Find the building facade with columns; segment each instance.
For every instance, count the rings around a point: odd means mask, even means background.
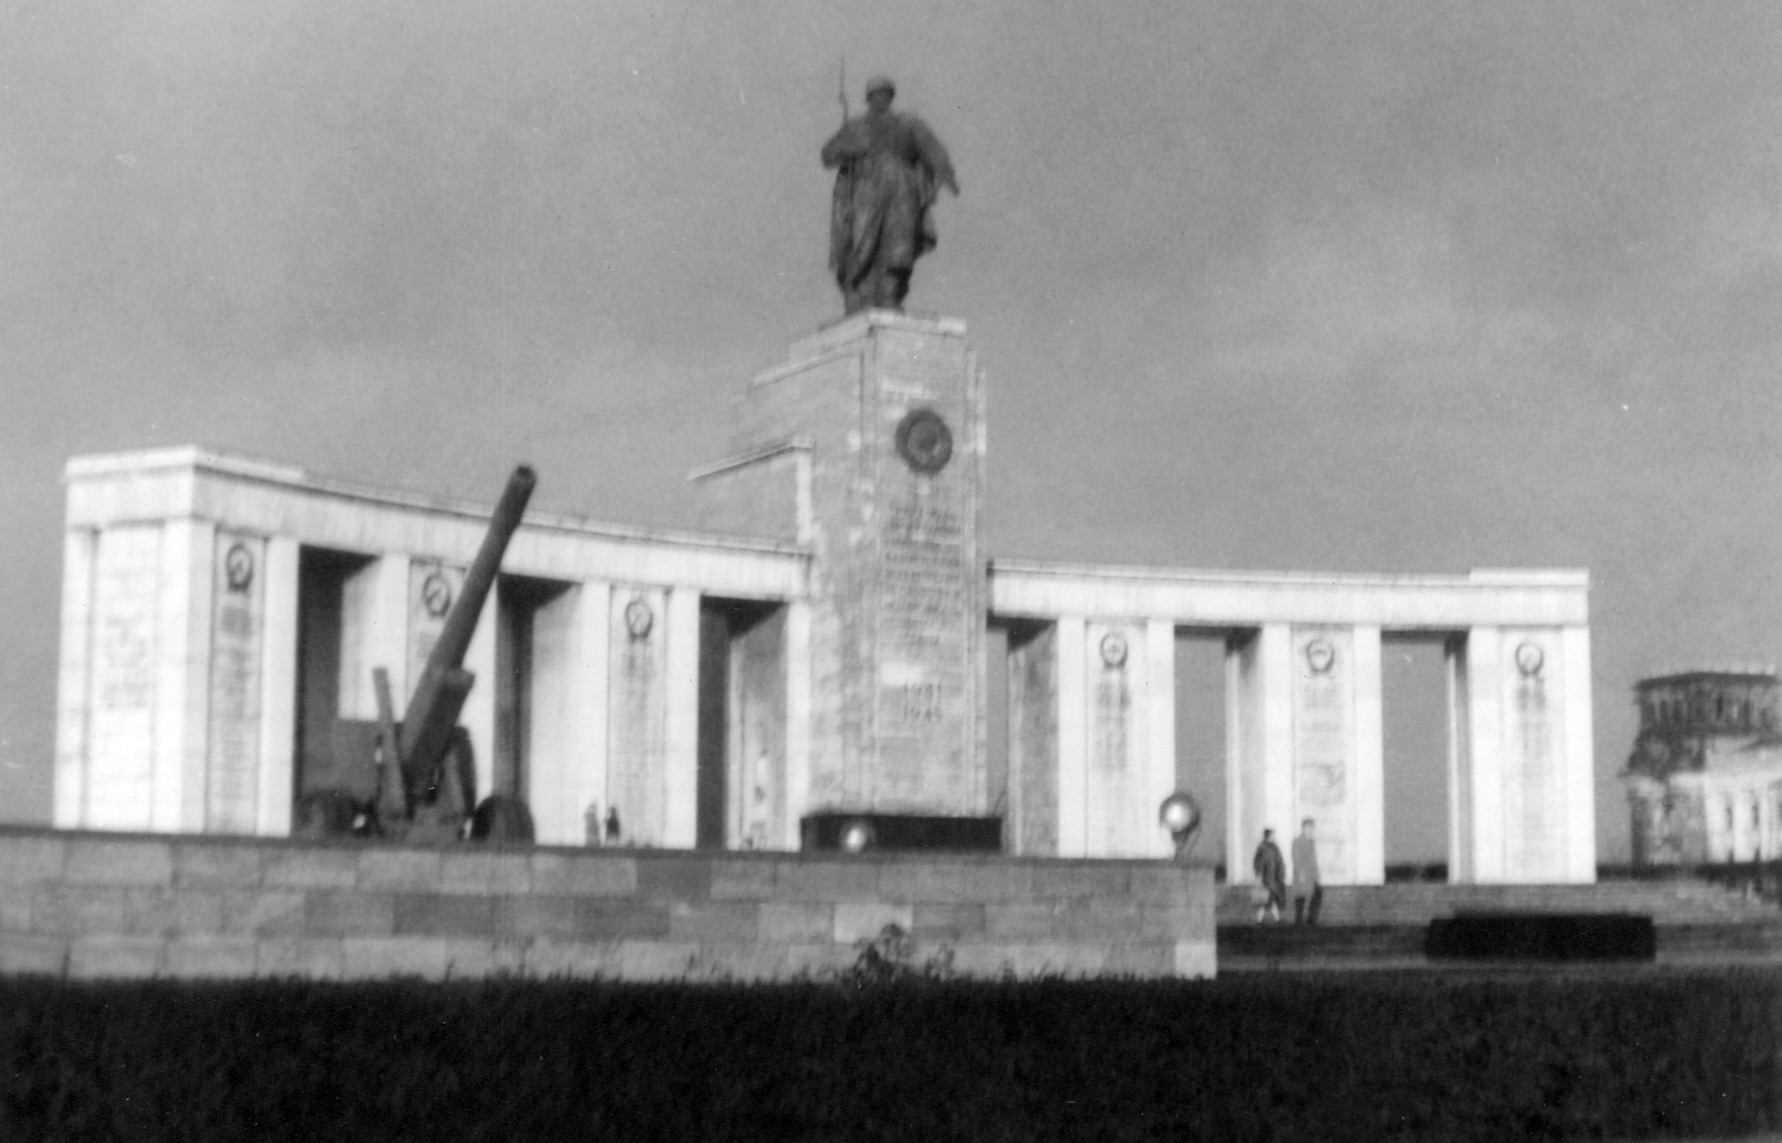
[[[1242,881],[1259,832],[1316,817],[1326,882],[1364,885],[1384,879],[1380,646],[1393,638],[1438,639],[1448,650],[1450,877],[1463,882],[1589,882],[1595,869],[1587,578],[1582,572],[1493,570],[1446,576],[1377,576],[1085,566],[989,559],[977,544],[986,450],[983,379],[960,322],[869,310],[794,343],[787,362],[761,373],[741,395],[729,457],[695,472],[703,531],[682,533],[531,513],[514,537],[465,663],[479,677],[461,719],[473,743],[480,789],[513,793],[531,804],[540,843],[582,844],[592,822],[616,810],[631,845],[796,849],[813,814],[842,813],[1000,819],[1005,852],[1080,857],[1168,856],[1156,808],[1176,786],[1175,640],[1183,633],[1224,637],[1227,668],[1227,867]],[[400,698],[417,675],[486,525],[489,509],[316,478],[292,467],[189,448],[77,458],[69,462],[54,821],[79,828],[287,835],[297,798],[330,782],[334,720],[375,715],[371,670],[385,667]],[[992,671],[1007,689],[1007,759],[990,766],[985,718]],[[1007,655],[989,653],[991,628],[1006,633]]]
[[[1773,666],[1727,665],[1668,672],[1640,680],[1634,687],[1640,727],[1623,778],[1629,795],[1633,863],[1637,866],[1684,866],[1773,860],[1782,856],[1782,725],[1778,724],[1782,685]]]

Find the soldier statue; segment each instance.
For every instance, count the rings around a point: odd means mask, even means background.
[[[867,308],[901,309],[915,260],[937,244],[930,210],[942,185],[958,195],[958,185],[947,151],[926,124],[916,117],[890,111],[896,88],[890,78],[876,77],[866,84],[867,112],[847,120],[820,153],[825,168],[838,168],[832,203],[830,263],[848,314]]]

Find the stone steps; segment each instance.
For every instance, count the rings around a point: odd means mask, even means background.
[[[1254,924],[1253,886],[1222,886],[1216,908],[1220,971],[1403,969],[1452,968],[1430,962],[1422,951],[1428,922],[1464,911],[1580,913],[1626,913],[1651,916],[1658,930],[1658,964],[1782,964],[1782,909],[1708,882],[1679,879],[1663,881],[1616,881],[1587,885],[1449,885],[1426,883],[1326,888],[1318,927]]]
[[[1321,919],[1326,926],[1424,926],[1432,919],[1465,911],[1509,911],[1595,913],[1619,912],[1650,915],[1658,926],[1782,922],[1782,913],[1775,906],[1705,882],[1681,881],[1619,882],[1563,886],[1414,884],[1356,887],[1330,887],[1325,890]],[[1253,886],[1223,886],[1216,906],[1219,925],[1238,926],[1254,922]]]
[[[1291,970],[1304,971],[1344,971],[1394,969],[1451,970],[1504,965],[1470,965],[1431,961],[1424,955],[1425,925],[1352,925],[1303,927],[1249,924],[1217,926],[1217,959],[1220,973]],[[1732,922],[1664,925],[1658,928],[1657,965],[1782,965],[1782,919],[1765,922]],[[1627,969],[1625,962],[1610,962],[1611,969]]]

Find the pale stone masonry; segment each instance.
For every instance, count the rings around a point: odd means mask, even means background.
[[[435,980],[507,974],[649,980],[785,979],[847,970],[859,958],[858,944],[894,924],[915,941],[915,967],[942,956],[960,976],[1106,975],[1206,977],[1214,974],[1212,873],[1210,867],[1127,861],[1080,862],[999,856],[738,854],[628,850],[436,848],[0,828],[0,973],[96,978],[265,977],[364,979],[406,974]]]
[[[989,558],[979,541],[988,447],[986,380],[960,321],[869,310],[794,342],[787,361],[758,375],[740,399],[729,459],[695,472],[706,532],[643,528],[531,512],[515,535],[465,661],[479,679],[460,718],[474,746],[480,793],[501,779],[530,804],[542,844],[581,845],[616,810],[624,843],[665,849],[796,850],[809,815],[870,812],[1002,819],[1005,852],[1022,857],[1166,858],[1171,846],[1155,812],[1177,785],[1175,643],[1182,631],[1225,639],[1227,867],[1241,882],[1263,827],[1289,837],[1302,817],[1317,817],[1326,881],[1376,885],[1384,878],[1381,648],[1395,639],[1437,640],[1446,647],[1450,699],[1449,870],[1461,883],[1588,882],[1596,875],[1587,575],[1579,570],[1496,570],[1417,576],[1085,566]],[[372,669],[388,669],[401,707],[488,520],[488,508],[319,478],[287,465],[187,448],[76,458],[68,463],[54,823],[70,829],[288,837],[297,800],[341,781],[330,738],[336,720],[373,715]],[[986,698],[994,683],[1009,694],[1006,766],[987,759]],[[1006,629],[1008,653],[989,659],[990,627]]]

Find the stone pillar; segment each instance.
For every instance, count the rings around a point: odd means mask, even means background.
[[[1056,682],[1057,736],[1056,854],[1062,857],[1081,857],[1087,855],[1087,797],[1088,761],[1086,756],[1088,691],[1086,622],[1081,616],[1064,616],[1056,622],[1056,650],[1058,666]]]
[[[696,588],[676,587],[667,595],[666,670],[666,722],[662,768],[664,817],[660,844],[669,848],[694,849],[697,841],[697,803],[700,625],[700,593]]]
[[[1083,626],[1080,711],[1068,711],[1064,704],[1079,684],[1066,666],[1067,686],[1060,686],[1059,726],[1081,725],[1081,746],[1060,732],[1060,750],[1074,747],[1082,757],[1082,855],[1093,857],[1135,857],[1168,856],[1171,847],[1157,820],[1158,805],[1174,788],[1174,625],[1166,622],[1092,622]],[[1060,813],[1079,815],[1061,788]],[[1070,771],[1061,764],[1060,775]]]
[[[760,617],[744,630],[728,632],[729,691],[726,705],[730,724],[726,729],[726,845],[732,848],[780,849],[786,833],[787,648],[786,643],[786,612],[783,605]]]
[[[1253,883],[1252,856],[1265,827],[1274,829],[1276,841],[1286,855],[1295,817],[1293,738],[1294,673],[1292,632],[1288,624],[1269,624],[1233,639],[1227,655],[1227,876],[1231,883]]]
[[[1589,662],[1587,637],[1582,627],[1513,629],[1478,627],[1467,633],[1461,662],[1453,670],[1462,716],[1456,715],[1454,854],[1451,858],[1451,880],[1485,883],[1553,883],[1594,881],[1594,807],[1589,718]]]
[[[748,485],[758,520],[778,536],[796,532],[823,555],[810,580],[811,737],[803,810],[977,817],[988,813],[983,754],[982,673],[985,575],[976,540],[984,447],[982,383],[961,322],[874,310],[847,318],[793,345],[788,363],[758,377],[744,396],[731,445],[737,458],[709,471],[701,487],[715,509],[729,511],[741,486],[725,474],[793,448],[809,457],[794,479],[765,479]]]
[[[1596,879],[1596,852],[1593,721],[1592,716],[1592,671],[1589,628],[1583,624],[1565,627],[1560,633],[1560,657],[1564,667],[1562,686],[1566,812],[1566,880],[1575,883],[1593,883]]]
[[[202,830],[213,833],[257,834],[260,814],[259,787],[262,767],[265,648],[267,540],[254,534],[218,529],[203,574],[210,578],[209,668],[206,683],[205,764],[202,782]]]
[[[1027,624],[1010,627],[1008,649],[1008,811],[1004,827],[1005,845],[1013,854],[1039,856],[1058,854],[1059,760],[1058,629],[1056,624]]]
[[[57,828],[78,828],[84,824],[90,743],[89,724],[92,714],[92,692],[95,601],[94,592],[99,533],[96,529],[74,528],[65,533],[61,607],[56,744],[52,821]]]
[[[542,844],[581,845],[584,835],[580,807],[574,804],[575,730],[574,680],[576,660],[578,589],[571,587],[542,600],[520,620],[531,624],[530,667],[523,679],[530,681],[530,692],[524,705],[527,717],[522,739],[527,745],[518,777],[520,790],[532,813],[536,840]]]
[[[162,525],[159,584],[156,597],[152,787],[148,826],[155,832],[201,832],[204,820],[213,583],[210,571],[216,536],[215,523],[178,517]]]
[[[1383,824],[1379,658],[1379,630],[1374,627],[1301,625],[1293,627],[1292,770],[1294,807],[1288,821],[1276,827],[1278,839],[1296,837],[1305,818],[1314,818],[1321,880],[1331,885],[1383,882]],[[1283,852],[1292,873],[1292,848],[1283,842]]]
[[[1148,777],[1141,800],[1149,845],[1135,851],[1140,855],[1168,857],[1173,855],[1174,847],[1168,831],[1162,828],[1158,815],[1163,800],[1176,791],[1176,658],[1175,626],[1171,620],[1150,619],[1145,625],[1148,681],[1145,699],[1148,747]]]
[[[143,830],[151,829],[155,787],[155,724],[158,689],[157,637],[163,530],[157,523],[110,526],[97,535],[93,576],[93,598],[82,791],[75,826],[94,829]]]
[[[625,587],[612,592],[608,777],[608,805],[618,810],[625,844],[664,845],[667,693],[666,661],[667,625],[665,619],[667,593],[658,589]]]
[[[288,837],[292,828],[296,739],[300,545],[291,538],[275,536],[266,540],[264,578],[264,636],[262,646],[258,803],[255,832],[263,836]]]
[[[782,844],[786,850],[797,850],[801,844],[800,823],[809,810],[813,726],[812,681],[812,607],[807,601],[795,600],[787,603],[785,636],[786,690],[786,713],[785,814]]]
[[[396,715],[400,719],[409,691],[409,628],[411,561],[407,555],[397,554],[377,558],[348,577],[343,585],[339,716],[344,718],[373,720],[378,716],[372,670],[382,666],[389,674]]]
[[[564,844],[583,844],[587,839],[587,812],[592,807],[603,831],[608,804],[608,771],[612,588],[607,583],[585,582],[572,591],[574,632],[568,691],[569,744],[565,782],[565,802],[555,831]]]
[[[1354,787],[1355,857],[1351,884],[1379,885],[1384,883],[1385,867],[1384,841],[1383,704],[1381,632],[1379,626],[1357,626],[1352,633],[1354,657]]]
[[[478,802],[494,793],[496,720],[498,700],[497,671],[498,667],[497,626],[499,619],[499,593],[492,588],[479,615],[469,644],[466,649],[463,667],[476,677],[460,713],[459,724],[468,734],[473,752],[476,781],[475,798]],[[429,638],[410,640],[412,656],[423,648],[429,653],[440,632],[436,626]],[[420,668],[417,664],[411,677],[410,688],[417,681]],[[424,665],[426,656],[421,654],[412,661]],[[454,581],[453,600],[462,577]],[[457,569],[443,569],[449,574]]]
[[[1452,636],[1446,641],[1444,649],[1447,672],[1448,726],[1448,777],[1449,805],[1448,878],[1451,884],[1475,883],[1476,878],[1473,857],[1474,846],[1471,747],[1472,742],[1468,636]]]

